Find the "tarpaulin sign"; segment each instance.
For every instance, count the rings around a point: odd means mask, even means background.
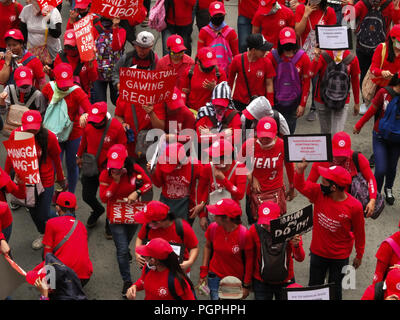
[[[36,184],[40,183],[40,178],[37,152],[35,144],[35,140],[34,135],[26,132],[15,132],[15,140],[8,140],[3,142],[6,149],[7,155],[10,159],[13,167],[20,180],[25,181],[26,184]]]
[[[78,50],[82,61],[90,61],[94,60],[95,56],[95,43],[93,35],[93,14],[88,14],[77,22],[73,24]]]
[[[135,213],[140,212],[138,211],[143,211],[146,206],[148,202],[137,202],[130,204],[124,200],[120,202],[115,202],[110,205],[111,215],[110,223],[115,224],[134,224],[135,222],[134,217]]]
[[[158,71],[154,71],[131,68],[120,68],[120,84],[119,95],[122,100],[134,104],[145,105],[156,104],[169,101],[172,97],[177,76],[177,74],[174,70]]]
[[[16,290],[21,284],[25,283],[26,272],[19,267],[8,255],[0,254],[0,300],[4,300],[8,296],[12,294],[12,292]]]
[[[42,15],[46,16],[48,14],[56,7],[63,2],[61,1],[63,0],[37,0],[37,2],[39,6],[42,13]]]
[[[143,3],[143,0],[93,0],[90,11],[97,14],[110,19],[117,17],[121,19],[131,19],[135,17],[140,15],[140,9]]]

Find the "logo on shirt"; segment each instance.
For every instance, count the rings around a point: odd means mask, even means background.
[[[167,288],[163,287],[160,287],[158,290],[158,294],[160,297],[164,297],[167,296],[168,291]]]
[[[16,20],[16,16],[14,14],[13,16],[9,16],[11,17],[9,18],[10,22],[14,22]]]
[[[281,27],[286,25],[286,24],[285,20],[281,20],[283,19],[279,20],[279,24]],[[285,36],[288,37],[286,34],[287,33],[286,31]]]
[[[232,247],[232,250],[233,254],[237,254],[240,250],[240,249],[238,245],[236,245]]]
[[[259,78],[263,78],[264,74],[265,73],[261,70],[258,70],[256,73],[256,77]]]

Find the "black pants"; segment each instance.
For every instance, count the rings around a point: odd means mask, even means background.
[[[242,112],[248,105],[248,104],[241,102],[237,100],[233,100],[234,105],[237,111],[239,111],[241,114]]]
[[[362,83],[365,76],[371,64],[372,60],[373,53],[370,54],[366,53],[359,49],[356,49],[356,54],[359,61],[360,71],[361,71],[360,76],[360,88],[362,88]]]
[[[97,198],[97,193],[99,186],[99,175],[98,175],[91,177],[86,176],[82,175],[81,177],[82,189],[82,198],[85,203],[89,205],[93,212],[98,216],[100,216],[104,213],[105,209],[102,205]]]

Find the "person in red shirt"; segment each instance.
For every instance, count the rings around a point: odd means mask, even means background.
[[[197,111],[208,102],[210,101],[212,92],[217,84],[227,80],[225,72],[217,67],[218,62],[213,49],[209,47],[202,47],[198,52],[195,61],[195,65],[186,70],[180,89],[187,95],[187,105],[188,107]]]
[[[362,300],[400,300],[400,266],[393,266],[389,271],[385,280],[384,281],[376,282],[367,287],[361,299]]]
[[[28,67],[32,70],[34,77],[34,86],[41,90],[46,83],[45,74],[43,71],[43,66],[40,60],[35,56],[34,56],[24,48],[24,38],[22,32],[17,29],[12,29],[7,31],[4,37],[7,47],[6,53],[1,53],[0,58],[0,84],[13,84],[14,82],[13,75],[15,70],[22,65]]]
[[[242,54],[236,55],[233,60],[230,67],[229,72],[228,84],[232,89],[235,81],[235,90],[233,96],[235,107],[238,111],[242,112],[252,100],[258,96],[265,96],[269,101],[272,107],[274,104],[274,98],[273,77],[275,76],[275,72],[271,62],[268,58],[265,58],[266,53],[272,49],[272,44],[266,41],[261,34],[251,34],[247,39],[247,43],[248,51]]]
[[[29,110],[24,113],[21,120],[22,126],[14,130],[9,137],[9,141],[13,141],[17,132],[28,132],[33,134],[35,138],[35,145],[38,155],[40,179],[42,186],[37,185],[36,188],[38,195],[35,207],[29,208],[29,212],[39,234],[39,237],[32,242],[32,249],[37,250],[42,248],[42,239],[45,232],[45,227],[46,223],[52,216],[50,209],[52,198],[54,191],[55,173],[57,177],[57,181],[64,189],[66,186],[66,181],[64,177],[60,157],[61,150],[58,143],[56,135],[42,126],[42,118],[38,110]],[[11,159],[7,156],[5,164],[5,170],[9,175],[13,167]]]
[[[91,0],[75,0],[75,5],[72,7],[71,5],[70,15],[67,24],[66,30],[73,29],[73,24],[77,22],[88,14],[91,6]]]
[[[352,251],[353,243],[355,243],[356,255],[353,261],[353,267],[356,269],[360,266],[364,252],[365,246],[365,224],[363,210],[361,203],[344,190],[351,182],[351,176],[345,168],[338,166],[332,166],[328,168],[319,167],[319,173],[323,177],[321,185],[304,180],[304,172],[308,164],[304,161],[296,166],[296,171],[294,177],[294,184],[296,189],[305,196],[314,204],[312,237],[310,249],[311,253],[309,286],[321,285],[324,284],[327,273],[329,271],[328,283],[334,283],[335,299],[342,300],[342,280],[344,275],[342,272],[343,267],[349,265],[349,257]]]
[[[274,48],[277,48],[278,46],[280,32],[284,27],[289,27],[293,28],[295,24],[294,13],[290,9],[285,6],[280,5],[277,0],[262,0],[258,9],[252,21],[253,28],[252,29],[252,33],[261,33],[268,42],[272,43]]]
[[[161,58],[157,63],[156,67],[156,71],[161,71],[174,70],[177,75],[177,78],[175,86],[180,87],[186,70],[190,68],[194,64],[194,60],[189,56],[185,52],[187,49],[184,44],[183,38],[179,35],[171,35],[167,40],[168,54]]]
[[[20,199],[24,199],[25,197],[25,186],[24,182],[19,179],[17,175],[16,174],[16,178],[14,175],[14,181],[11,178],[0,166],[0,201],[5,202],[7,202],[6,194],[9,193],[13,195],[15,197]],[[17,183],[14,182],[15,180]]]
[[[199,31],[210,22],[209,5],[215,0],[198,0],[197,4],[195,7],[195,11],[196,23],[198,30]],[[225,1],[221,0],[220,2],[224,2]]]
[[[231,199],[222,199],[215,204],[207,206],[207,210],[214,215],[215,222],[209,225],[205,234],[206,242],[204,247],[202,264],[200,268],[200,273],[199,286],[206,282],[210,290],[210,300],[218,300],[219,281],[226,276],[234,276],[241,280],[243,284],[243,300],[249,295],[254,263],[253,247],[250,233],[241,223],[242,210],[237,202]]]
[[[97,193],[99,186],[99,177],[101,172],[106,168],[107,154],[108,150],[115,144],[121,144],[126,146],[127,142],[127,138],[124,130],[120,122],[116,119],[111,117],[107,112],[107,104],[104,102],[96,102],[90,109],[87,121],[88,123],[84,130],[77,154],[77,165],[82,168],[83,154],[89,154],[97,157],[97,162],[98,174],[91,176],[86,176],[83,171],[81,176],[82,190],[82,198],[84,202],[88,204],[93,211],[89,217],[86,224],[88,228],[93,228],[96,224],[99,217],[106,211],[97,198]],[[112,235],[106,218],[106,236],[110,237]]]
[[[250,224],[254,223],[257,219],[259,203],[253,200],[253,195],[266,193],[271,194],[271,197],[278,197],[278,204],[280,205],[282,214],[286,214],[286,200],[291,201],[294,197],[294,189],[293,180],[294,168],[293,163],[289,163],[285,161],[283,140],[277,136],[277,125],[275,120],[270,117],[265,117],[260,119],[256,127],[256,138],[250,138],[243,144],[241,152],[241,159],[245,159],[251,161],[251,171],[249,174],[249,182],[246,199],[246,209],[248,220]],[[286,192],[283,178],[284,172],[283,167],[285,166],[289,182],[289,190]]]
[[[274,78],[275,98],[275,104],[274,108],[284,116],[289,126],[291,135],[295,133],[297,118],[303,117],[306,106],[310,89],[310,60],[305,52],[299,48],[294,28],[286,27],[280,30],[278,46],[277,49],[273,49],[267,56],[271,61],[274,67],[277,76]],[[286,95],[280,95],[277,89],[281,88],[278,81],[285,75],[281,74],[286,70],[282,65],[282,73],[278,74],[280,64],[289,62],[295,64],[296,69],[298,72],[298,81],[294,82],[297,84],[297,97],[288,101],[279,101],[280,97],[282,99],[286,98]],[[292,91],[296,91],[294,87]],[[294,101],[293,104],[289,101]]]
[[[239,53],[243,53],[247,51],[247,38],[252,32],[252,21],[257,10],[259,6],[259,0],[238,0],[238,16],[237,23],[238,37]]]
[[[131,223],[113,223],[120,221],[114,220],[119,213],[114,212],[113,208],[116,203],[121,204],[133,204],[139,201],[142,195],[149,191],[153,187],[150,178],[146,175],[144,170],[129,157],[126,147],[120,144],[116,144],[109,149],[107,155],[107,167],[101,172],[99,180],[100,182],[100,198],[102,202],[107,204],[107,218],[110,223],[110,227],[112,235],[116,248],[116,254],[120,273],[123,281],[122,296],[125,297],[127,289],[132,285],[130,267],[130,262],[132,258],[129,251],[129,245],[133,238],[137,228],[137,224]]]
[[[67,93],[69,89],[74,86],[73,77],[73,70],[70,64],[64,63],[59,63],[54,69],[55,81],[52,81],[43,88],[42,92],[48,102],[57,101],[64,98],[68,111],[68,115],[73,124],[72,130],[67,141],[61,142],[59,143],[61,150],[61,159],[63,159],[65,152],[68,177],[68,190],[73,193],[75,192],[76,185],[78,181],[79,173],[79,169],[76,162],[76,156],[79,146],[82,134],[83,128],[86,124],[87,113],[91,105],[87,95],[78,85],[71,93]]]
[[[4,36],[7,31],[11,29],[19,29],[20,21],[19,16],[23,8],[23,5],[15,1],[11,0],[4,0],[0,2],[0,13],[1,11],[0,20],[0,52],[5,52],[7,46],[4,39]]]
[[[153,238],[147,245],[143,245],[136,248],[137,253],[144,257],[146,263],[146,267],[142,269],[142,276],[131,286],[127,292],[127,298],[131,300],[136,299],[136,291],[145,290],[145,300],[195,300],[194,289],[193,285],[191,281],[182,269],[179,264],[178,258],[171,246],[166,240],[159,238]],[[170,280],[172,276],[172,282]]]
[[[225,19],[226,11],[223,3],[219,1],[215,1],[210,4],[209,10],[211,18],[209,24],[200,29],[197,46],[197,51],[204,47],[212,47],[215,51],[217,55],[217,59],[219,68],[224,70],[227,75],[229,66],[234,56],[239,54],[238,43],[238,37],[235,30],[226,24]],[[220,38],[224,38],[227,46],[222,46]],[[219,49],[223,47],[223,51]],[[214,41],[218,41],[215,44]]]
[[[275,300],[282,300],[282,288],[294,283],[294,271],[293,256],[298,263],[303,261],[305,257],[301,235],[297,235],[285,244],[272,245],[271,240],[270,221],[280,217],[280,208],[275,202],[267,201],[260,205],[258,212],[258,219],[256,224],[251,225],[249,231],[253,244],[255,255],[254,259],[253,284],[253,288],[256,300],[272,300],[275,295]],[[269,257],[263,258],[264,253],[262,252],[261,243],[262,239],[267,239],[268,246],[273,253],[284,251],[286,256],[283,268],[287,270],[287,274],[286,278],[271,282],[264,281],[261,271],[262,269],[261,261]],[[268,269],[263,271],[268,273]]]
[[[10,239],[11,235],[12,227],[12,216],[11,211],[7,203],[8,202],[0,201],[0,254],[10,254],[11,249],[10,248],[8,243]]]
[[[189,273],[191,267],[197,258],[199,252],[198,241],[194,231],[188,223],[183,219],[179,218],[169,206],[159,201],[152,201],[147,204],[145,211],[141,211],[135,214],[134,218],[136,222],[142,224],[142,225],[137,237],[135,247],[137,248],[152,239],[157,238],[161,238],[167,241],[172,245],[177,244],[184,245],[179,249],[184,251],[181,254],[182,260],[180,266],[185,273]],[[136,252],[136,260],[141,267],[145,267],[146,262],[143,256]]]

